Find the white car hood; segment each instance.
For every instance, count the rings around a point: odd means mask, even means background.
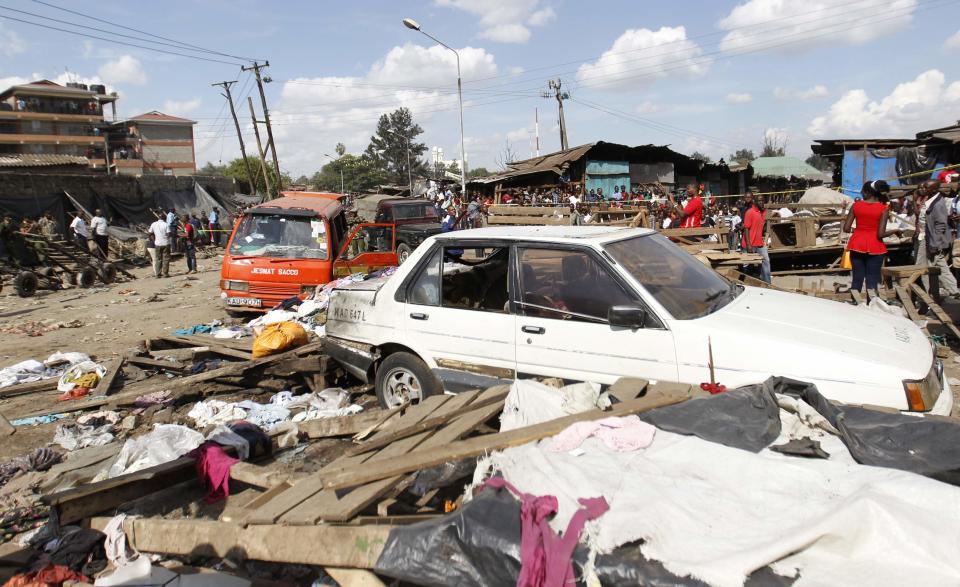
[[[772,374],[801,378],[887,385],[908,377],[920,379],[927,375],[933,360],[932,348],[920,328],[908,320],[874,310],[804,295],[747,287],[734,301],[711,315],[696,320],[672,322],[681,338],[677,353],[687,355],[686,360],[693,358],[682,350],[689,345],[698,347],[697,359],[705,355],[706,335],[711,337],[716,366],[735,370],[758,371],[758,365]],[[700,338],[702,343],[695,342],[692,337]]]

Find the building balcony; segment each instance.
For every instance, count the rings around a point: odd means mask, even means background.
[[[64,145],[82,145],[101,146],[105,143],[103,137],[91,135],[61,135],[27,134],[0,133],[0,144],[41,144]]]
[[[8,111],[0,110],[0,120],[38,121],[85,123],[95,124],[104,122],[103,115],[50,113],[23,111]]]

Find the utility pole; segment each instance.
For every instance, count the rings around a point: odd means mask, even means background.
[[[255,134],[262,171],[264,175],[267,199],[272,199],[272,194],[270,182],[265,160],[265,153],[261,143],[261,140],[254,108],[252,98],[248,96],[248,103],[254,128]]]
[[[539,116],[538,113],[538,108],[535,108],[535,156],[539,157],[540,155]]]
[[[245,146],[240,127],[232,99],[231,86],[237,82],[236,80],[210,84],[213,86],[218,86],[223,88],[226,93],[220,94],[225,97],[229,105],[231,114],[234,122],[241,152],[244,162],[246,173],[252,190],[255,190],[255,179],[245,150]]]
[[[260,94],[264,118],[264,122],[266,126],[268,139],[268,146],[271,150],[276,176],[278,183],[278,194],[282,187],[282,182],[276,147],[272,130],[267,103],[264,90],[263,83],[272,81],[271,77],[262,78],[260,70],[265,67],[269,67],[269,61],[266,61],[263,65],[255,61],[251,67],[241,67],[242,71],[254,71]]]
[[[567,134],[564,114],[563,101],[570,98],[569,92],[561,92],[562,80],[558,78],[555,80],[549,80],[548,87],[554,92],[545,92],[540,95],[545,98],[555,98],[558,104],[560,133],[561,137],[561,150],[568,150]]]

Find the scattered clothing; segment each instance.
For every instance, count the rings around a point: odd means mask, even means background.
[[[188,336],[200,334],[207,334],[213,332],[213,327],[205,324],[198,324],[190,327],[174,330],[173,334],[179,336]]]
[[[125,520],[127,516],[121,513],[114,516],[105,526],[103,531],[106,537],[104,545],[106,558],[116,567],[121,567],[126,565],[133,559],[138,557],[139,553],[134,549],[131,551],[128,547],[125,532],[123,526]]]
[[[196,465],[197,474],[207,491],[205,498],[206,503],[214,503],[229,496],[229,476],[230,468],[240,460],[226,454],[221,446],[215,442],[208,441],[187,454],[196,459]]]
[[[141,408],[149,407],[155,405],[163,405],[172,402],[172,396],[170,391],[164,390],[145,394],[136,398],[134,402],[135,406]]]
[[[196,403],[192,409],[186,415],[193,419],[197,428],[202,429],[214,424],[226,424],[235,420],[245,419],[247,415],[246,411],[241,408],[235,403],[230,403],[219,400],[205,400]]]
[[[0,514],[0,543],[7,542],[17,535],[22,533],[44,525],[47,523],[49,516],[49,507],[45,506],[28,506],[11,508]]]
[[[0,486],[4,485],[12,479],[24,473],[35,471],[45,471],[63,460],[63,454],[48,448],[43,447],[35,450],[31,453],[27,455],[22,455],[9,460],[0,465]]]
[[[30,359],[0,370],[0,388],[21,383],[27,383],[45,379],[58,378],[63,374],[67,367],[90,360],[88,356],[82,353],[54,353],[43,362]]]
[[[53,551],[47,555],[42,555],[34,565],[41,565],[46,566],[50,564],[67,567],[75,571],[91,576],[106,568],[106,556],[104,546],[105,534],[97,530],[86,528],[79,528],[74,531],[62,536]]]
[[[66,412],[58,414],[52,414],[41,416],[36,416],[18,419],[11,421],[11,425],[16,426],[33,426],[52,423],[67,416]]]
[[[85,576],[64,566],[51,565],[38,571],[19,574],[14,576],[5,583],[3,587],[41,587],[58,586],[67,581],[74,581],[81,584],[88,584],[92,581]]]
[[[109,423],[101,426],[69,424],[62,424],[58,425],[54,434],[53,442],[67,450],[72,451],[92,446],[102,446],[114,441],[114,436],[111,432],[113,426]]]
[[[127,439],[111,466],[96,476],[93,481],[98,481],[137,471],[177,459],[203,443],[205,439],[202,434],[185,426],[170,424],[156,424],[151,432],[135,438]]]
[[[578,422],[571,425],[553,438],[549,448],[553,451],[560,452],[569,451],[580,447],[585,440],[592,436],[597,438],[608,448],[617,452],[626,452],[648,447],[652,443],[656,431],[655,427],[642,421],[635,416],[605,418],[598,420]]]

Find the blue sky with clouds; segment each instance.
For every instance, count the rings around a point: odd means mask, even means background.
[[[268,92],[282,167],[296,175],[317,170],[340,141],[353,153],[364,150],[380,114],[407,105],[423,128],[425,143],[442,147],[448,160],[459,156],[455,55],[401,25],[402,17],[416,18],[425,30],[460,51],[466,103],[464,115],[469,165],[495,168],[506,143],[522,158],[532,153],[535,109],[539,109],[541,153],[559,148],[556,100],[541,98],[549,79],[561,78],[572,98],[564,103],[571,146],[600,139],[631,144],[669,144],[681,153],[699,150],[717,158],[742,147],[758,149],[766,133],[786,141],[788,153],[806,158],[812,138],[896,137],[955,122],[960,115],[960,0],[633,0],[581,2],[570,0],[455,0],[324,2],[293,1],[272,3],[237,0],[102,1],[94,2],[0,0],[0,35],[0,86],[36,79],[101,81],[119,92],[121,117],[156,109],[196,120],[199,162],[228,160],[239,153],[234,131],[213,82],[237,78],[238,113],[250,120],[245,98],[254,87],[236,57],[270,59]],[[166,54],[34,26],[11,18],[225,62],[219,63]],[[124,30],[56,8],[64,8],[143,31]],[[182,42],[214,51],[201,53],[171,46]],[[121,37],[77,25],[108,30],[138,38]],[[252,141],[252,126],[244,121],[243,132]]]

